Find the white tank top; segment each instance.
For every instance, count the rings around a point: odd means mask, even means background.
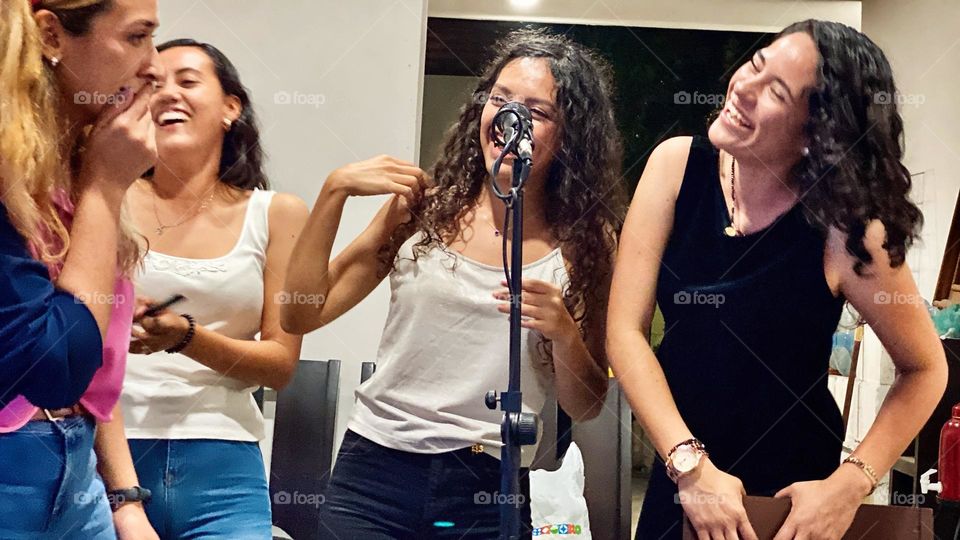
[[[473,261],[452,250],[432,249],[413,262],[412,246],[421,236],[415,235],[400,248],[395,270],[390,274],[391,296],[390,306],[378,353],[376,373],[356,391],[357,402],[347,428],[385,447],[417,453],[442,453],[482,443],[486,452],[499,459],[502,444],[500,434],[501,410],[489,410],[483,401],[487,390],[505,391],[508,383],[509,339],[509,318],[497,310],[498,301],[492,295],[504,278],[503,268]],[[553,393],[554,372],[551,358],[543,351],[541,334],[522,328],[521,355],[523,410],[540,414],[547,396]],[[567,274],[560,248],[542,259],[524,266],[523,277],[567,285]],[[527,467],[533,460],[536,446],[523,448],[522,463]]]
[[[257,387],[222,374],[182,354],[158,352],[151,355],[129,354],[121,402],[128,438],[164,439],[208,439],[256,441],[264,437],[263,418],[252,395]],[[155,252],[147,252],[143,269],[134,280],[137,295],[145,295],[159,301],[177,293],[188,298],[172,308],[176,312],[190,314],[207,329],[235,339],[252,340],[260,332],[264,290],[264,269],[269,236],[268,213],[274,191],[254,190],[249,199],[239,240],[228,254],[214,259],[188,259]]]

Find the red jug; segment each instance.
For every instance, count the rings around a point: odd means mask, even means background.
[[[939,460],[939,477],[942,488],[940,495],[941,501],[960,502],[960,403],[952,408],[952,418],[946,422],[941,432]]]

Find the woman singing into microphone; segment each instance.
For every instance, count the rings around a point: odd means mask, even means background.
[[[793,509],[775,539],[839,539],[849,527],[862,498],[872,491],[928,418],[945,389],[945,356],[904,257],[921,226],[921,211],[907,198],[911,178],[902,163],[902,121],[897,111],[892,71],[882,51],[864,35],[842,24],[810,20],[792,25],[732,74],[723,109],[705,137],[669,139],[651,153],[625,224],[610,299],[608,345],[611,363],[639,420],[645,425],[663,461],[656,461],[638,526],[637,539],[680,539],[683,507],[701,539],[756,538],[742,505],[743,493],[790,498]],[[831,342],[845,300],[854,306],[875,331],[897,366],[897,377],[868,434],[841,465],[843,434],[841,415],[826,385]],[[668,331],[655,357],[646,339],[656,302],[661,308]]]
[[[328,176],[292,258],[285,291],[326,297],[323,306],[285,304],[280,318],[285,330],[303,334],[331,322],[365,298],[388,275],[393,293],[374,376],[357,390],[357,400],[321,512],[323,532],[331,538],[492,538],[499,533],[499,508],[482,494],[499,492],[500,412],[485,408],[482,395],[507,384],[509,309],[501,256],[505,207],[490,187],[490,171],[501,150],[495,142],[492,121],[499,108],[511,100],[524,103],[533,115],[534,165],[525,191],[522,363],[523,410],[539,413],[547,395],[555,395],[564,409],[577,420],[596,416],[601,408],[608,383],[603,345],[605,304],[624,196],[620,182],[621,148],[613,114],[608,68],[593,53],[565,38],[527,31],[512,34],[487,70],[447,136],[441,157],[432,170],[433,182],[415,165],[385,156],[346,166]],[[394,194],[359,237],[328,264],[345,202],[349,196]],[[510,188],[512,159],[507,158],[496,179],[502,192]],[[523,501],[524,529],[530,531],[528,495]],[[529,466],[535,448],[525,446],[522,465]],[[527,496],[529,484],[524,470],[521,481]]]

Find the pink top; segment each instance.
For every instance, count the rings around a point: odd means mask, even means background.
[[[118,274],[114,292],[114,305],[104,343],[103,362],[79,402],[99,421],[106,422],[112,420],[112,411],[119,399],[125,370],[126,357],[130,342],[134,301],[134,290],[132,281]],[[39,409],[33,405],[22,396],[17,396],[4,408],[0,410],[0,434],[15,431],[27,423]],[[69,229],[74,209],[73,205],[64,192],[57,192],[53,197],[58,206],[65,226]],[[62,268],[58,265],[50,265],[48,269],[54,281]]]

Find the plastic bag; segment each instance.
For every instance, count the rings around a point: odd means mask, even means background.
[[[591,539],[588,511],[584,494],[584,465],[581,452],[575,443],[572,443],[566,453],[560,468],[555,471],[536,470],[530,472],[531,513],[534,537],[543,537]]]

